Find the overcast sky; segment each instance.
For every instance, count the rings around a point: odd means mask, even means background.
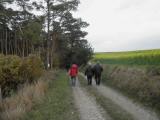
[[[79,8],[79,10],[76,14],[76,15],[81,17],[91,25],[86,29],[89,33],[87,37],[88,40],[94,48],[95,52],[118,51],[138,50],[143,49],[151,49],[160,48],[160,0],[81,0],[81,4]]]

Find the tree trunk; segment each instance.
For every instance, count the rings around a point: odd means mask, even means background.
[[[0,104],[2,104],[2,94],[1,85],[0,88]]]
[[[8,40],[7,39],[8,35],[7,31],[8,32],[6,27],[6,32],[5,45],[5,53],[7,56],[8,52],[8,47],[7,49]]]
[[[22,39],[22,48],[23,56],[22,56],[24,59],[25,55],[25,41],[26,40]]]
[[[17,37],[15,32],[14,41],[14,54],[17,55],[18,55],[17,50],[18,49],[17,46]]]
[[[50,47],[50,0],[47,0],[47,10],[48,8],[47,13],[47,23],[48,21],[47,25],[48,29],[47,40],[47,69],[50,69],[50,51],[49,53]]]
[[[4,32],[2,30],[1,37],[1,52],[3,55],[3,40]]]

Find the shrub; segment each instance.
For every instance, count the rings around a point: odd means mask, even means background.
[[[36,82],[37,78],[38,78],[40,77],[43,71],[43,67],[44,67],[42,62],[40,58],[34,55],[30,55],[30,56],[24,59],[23,60],[21,63],[21,65],[19,69],[19,76],[21,80],[22,81],[30,83],[34,82],[34,79]]]
[[[35,80],[40,77],[43,71],[43,65],[40,58],[36,56],[32,55],[23,59],[17,56],[10,56],[12,55],[6,56],[0,55],[0,85],[2,92],[2,94],[4,97],[9,95],[13,92],[12,91],[18,90],[17,89],[20,84],[24,84],[26,82],[31,83]]]
[[[2,91],[2,95],[5,96],[10,94],[11,90],[16,90],[19,82],[18,75],[18,71],[20,66],[21,60],[18,56],[1,56],[1,60],[0,64],[1,62],[0,69],[0,84]]]

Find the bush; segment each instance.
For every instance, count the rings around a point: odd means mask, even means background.
[[[13,91],[17,90],[17,89],[20,84],[27,83],[25,82],[31,83],[39,77],[41,76],[43,69],[43,65],[40,58],[36,57],[37,56],[32,55],[23,59],[17,56],[6,56],[0,55],[0,85],[2,92],[3,97],[10,95],[12,92]]]
[[[32,83],[37,80],[37,77],[38,79],[41,75],[43,71],[43,67],[44,67],[42,62],[40,58],[36,56],[32,55],[31,55],[28,57],[23,59],[23,62],[22,60],[21,65],[19,69],[19,76],[21,80],[21,81],[25,82]]]

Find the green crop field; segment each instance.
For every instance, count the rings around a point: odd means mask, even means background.
[[[131,65],[160,65],[160,49],[155,49],[157,50],[142,50],[138,51],[122,52],[109,52],[99,53],[95,53],[94,58],[93,60],[95,61],[99,61],[104,64],[120,64],[124,65],[122,64]]]

